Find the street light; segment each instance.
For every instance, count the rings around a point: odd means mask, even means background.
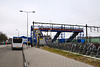
[[[28,47],[28,13],[35,13],[35,11],[26,11],[20,10],[20,12],[24,12],[27,13],[27,49]]]
[[[19,31],[20,30],[16,29],[18,32],[18,38],[19,36]]]

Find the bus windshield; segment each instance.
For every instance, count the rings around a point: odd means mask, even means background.
[[[13,43],[22,43],[22,38],[17,38],[19,39],[13,39]]]

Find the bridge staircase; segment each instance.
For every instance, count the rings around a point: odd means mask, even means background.
[[[62,32],[57,32],[53,39],[52,38],[52,42],[54,42],[60,34]]]
[[[66,42],[70,42],[77,36],[79,32],[74,32],[70,38],[69,39],[68,38]]]

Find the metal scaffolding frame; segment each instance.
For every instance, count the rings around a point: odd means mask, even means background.
[[[87,24],[86,25],[59,24],[59,23],[44,23],[44,22],[35,22],[33,21],[33,32],[34,32],[34,26],[35,24],[50,24],[51,27],[53,27],[53,25],[63,25],[65,27],[65,26],[72,26],[75,27],[75,26],[80,28],[80,27],[83,27],[86,28],[86,42],[87,42],[87,38],[88,38],[88,30],[87,29],[90,28],[91,31],[91,28],[94,28],[94,29],[97,28],[97,32],[99,32],[99,29],[100,27],[99,26],[88,26]],[[33,38],[34,38],[34,35],[33,35]],[[51,25],[52,25],[52,26]],[[34,44],[34,43],[33,43]]]

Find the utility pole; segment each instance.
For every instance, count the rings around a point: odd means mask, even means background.
[[[34,45],[34,20],[33,22],[33,47]]]
[[[28,14],[31,13],[35,13],[35,11],[24,11],[20,10],[20,12],[25,12],[27,15],[27,50],[28,48]]]
[[[20,30],[16,29],[18,32],[18,39],[19,37],[19,31]]]
[[[86,44],[87,42],[88,34],[87,27],[88,27],[86,23]]]

